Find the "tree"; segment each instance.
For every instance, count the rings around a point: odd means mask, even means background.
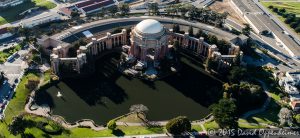
[[[271,5],[267,7],[270,9],[273,9],[274,7],[275,6]]]
[[[198,38],[202,37],[204,33],[202,29],[199,29],[195,36],[197,38]]]
[[[237,128],[238,124],[238,119],[236,111],[237,111],[237,108],[233,100],[231,99],[222,99],[216,104],[214,104],[209,107],[214,117],[214,119],[221,129],[222,128]]]
[[[189,36],[194,36],[193,29],[192,25],[191,27],[190,25],[188,31]]]
[[[74,18],[76,18],[80,16],[80,14],[76,11],[72,11],[71,13],[71,17]]]
[[[16,135],[24,132],[25,130],[25,123],[23,119],[23,116],[15,116],[17,117],[13,117],[13,121],[11,123],[8,127],[8,131],[9,130],[11,134]]]
[[[119,10],[116,6],[112,6],[108,8],[109,13],[113,16],[115,16],[115,15]]]
[[[287,125],[292,126],[293,117],[292,112],[292,111],[287,108],[281,108],[281,109],[278,115],[279,119],[280,125]]]
[[[223,39],[217,41],[217,46],[220,52],[220,53],[225,55],[228,54],[228,51],[231,46],[231,44],[227,41]]]
[[[295,21],[295,22],[290,23],[291,28],[295,29],[299,24],[299,23]]]
[[[126,3],[122,3],[118,5],[119,11],[121,12],[121,16],[122,14],[123,16],[128,14],[130,11],[129,5]]]
[[[27,89],[31,91],[35,89],[38,85],[40,82],[39,78],[29,78],[27,84],[25,85]]]
[[[154,2],[153,3],[149,3],[148,6],[149,14],[149,16],[151,12],[152,14],[153,15],[158,15],[159,13],[158,3]]]
[[[23,135],[26,128],[29,128],[37,125],[36,124],[35,122],[31,120],[25,120],[27,119],[23,118],[23,115],[19,115],[14,117],[13,118],[13,122],[12,120],[11,124],[8,125],[8,130],[9,130],[11,134],[16,135],[20,134]]]
[[[214,35],[210,35],[209,33],[207,42],[210,44],[217,44],[218,42],[218,38]]]
[[[282,8],[278,11],[283,14],[284,13],[286,12],[286,9]]]
[[[273,10],[273,12],[277,13],[278,12],[278,8],[275,7],[271,10]]]
[[[115,130],[117,126],[116,123],[117,122],[113,119],[111,120],[107,123],[107,125],[108,129],[113,130]]]
[[[166,128],[169,133],[176,135],[180,134],[184,132],[191,131],[191,124],[188,118],[184,116],[179,116],[177,117],[172,119],[168,121],[167,125],[166,123]]]
[[[265,102],[266,96],[262,87],[258,85],[251,84],[248,82],[246,82],[242,81],[242,82],[234,84],[230,84],[226,83],[223,85],[223,89],[230,97],[228,98],[232,98],[235,99],[235,102],[237,106],[238,111],[241,113],[249,110],[254,109],[261,107],[264,102]]]
[[[295,28],[295,31],[298,33],[300,33],[300,26],[299,26]]]
[[[252,29],[249,24],[244,24],[245,26],[242,30],[242,34],[247,35],[245,36],[249,36],[251,31],[252,31]]]
[[[196,18],[197,12],[197,8],[194,6],[192,4],[189,8],[188,15],[190,19],[192,19]]]
[[[150,110],[144,105],[142,104],[135,104],[137,105],[132,105],[130,108],[130,112],[136,113],[137,118],[139,113],[140,113],[144,114]]]
[[[300,124],[300,114],[298,114],[294,116],[295,121],[299,124]]]
[[[233,66],[235,67],[231,67],[233,68],[230,70],[228,78],[230,82],[235,83],[237,83],[241,81],[242,80],[246,80],[244,79],[248,77],[246,77],[247,75],[247,69],[242,67],[237,66]]]

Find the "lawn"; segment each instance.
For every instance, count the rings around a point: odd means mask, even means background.
[[[7,23],[14,22],[14,21],[22,19],[23,17],[20,15],[19,14],[31,8],[36,7],[43,7],[47,9],[51,9],[57,6],[53,3],[49,1],[41,0],[33,0],[31,1],[27,1],[19,5],[6,9],[2,11],[0,11],[0,25]]]
[[[297,14],[295,15],[299,15],[300,13],[300,2],[260,2],[267,8],[269,7],[267,6],[273,5],[273,6],[278,8],[278,9],[282,8],[286,9],[287,12]]]
[[[218,124],[214,121],[212,121],[204,123],[204,126],[206,130],[217,129],[219,128]]]
[[[300,36],[300,33],[296,33],[293,28],[289,27],[291,26],[289,25],[284,22],[285,20],[286,19],[282,16],[281,16],[271,10],[272,9],[267,8],[271,5],[279,9],[284,8],[286,11],[286,13],[292,13],[296,14],[296,16],[300,17],[300,3],[299,1],[293,2],[284,2],[280,1],[282,2],[261,2],[266,8],[267,9],[274,15],[288,28],[293,31]]]
[[[272,97],[272,99],[269,104],[269,107],[267,107],[267,110],[263,112],[256,114],[247,118],[246,121],[250,123],[254,123],[259,125],[259,123],[264,124],[275,125],[279,123],[278,121],[279,117],[278,119],[278,114],[281,108],[281,107]]]
[[[8,136],[13,137],[9,132],[8,129],[7,124],[11,123],[13,117],[17,115],[18,115],[24,111],[24,107],[25,105],[26,99],[30,92],[25,86],[29,78],[37,78],[39,77],[38,74],[34,73],[26,73],[24,75],[16,89],[16,91],[12,100],[11,99],[5,111],[5,118],[4,122],[0,123],[0,135]]]
[[[4,63],[7,59],[7,58],[13,54],[14,53],[20,50],[21,49],[21,45],[15,45],[17,46],[11,47],[2,51],[0,51],[0,64]]]

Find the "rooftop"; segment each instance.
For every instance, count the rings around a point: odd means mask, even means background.
[[[135,28],[140,32],[142,33],[149,34],[155,34],[161,32],[163,29],[163,25],[159,22],[157,20],[151,19],[148,19],[144,20],[137,24]]]

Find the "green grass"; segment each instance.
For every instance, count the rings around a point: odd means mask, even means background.
[[[109,137],[127,135],[131,135],[150,134],[161,134],[166,132],[166,131],[163,127],[159,127],[149,128],[141,126],[132,126],[128,127],[124,126],[119,126],[116,128],[120,130],[118,131],[116,131],[114,135],[112,132],[112,131],[107,129],[99,131],[95,131],[88,128],[74,128],[70,130],[71,134],[70,133],[69,137]],[[62,136],[57,136],[60,137],[66,137],[66,135],[60,135]]]
[[[208,122],[204,123],[204,126],[206,130],[214,129],[218,129],[219,128],[218,124],[214,121],[210,121],[212,122]]]
[[[21,49],[21,45],[16,45],[16,46],[6,49],[2,51],[0,51],[0,64],[4,63],[7,59],[7,58],[13,54],[14,53],[20,50]]]
[[[14,22],[14,21],[22,19],[23,17],[19,15],[21,13],[31,8],[36,7],[43,7],[47,9],[51,9],[57,6],[53,3],[49,1],[41,0],[33,0],[31,1],[27,1],[19,5],[0,11],[0,25],[7,23]]]
[[[281,16],[271,10],[272,9],[267,8],[271,5],[279,9],[284,8],[286,11],[286,13],[293,13],[299,16],[300,14],[300,2],[296,1],[298,2],[261,2],[263,6],[265,6],[273,15],[277,15],[276,16],[285,26],[291,30],[292,30],[297,34],[298,34],[299,37],[300,35],[300,33],[295,32],[293,28],[289,27],[291,26],[289,25],[284,22],[285,20],[285,18]]]
[[[47,9],[51,9],[56,7],[56,4],[49,1],[43,0],[32,0],[35,4],[36,2],[36,6],[41,7],[45,7]]]
[[[297,14],[295,15],[300,14],[300,2],[261,2],[264,6],[268,8],[268,6],[273,5],[273,6],[278,8],[278,9],[282,8],[286,9],[287,12]]]
[[[279,123],[278,121],[279,117],[278,119],[278,114],[281,108],[281,106],[276,102],[274,101],[276,100],[272,99],[269,104],[269,107],[267,107],[267,110],[263,112],[256,114],[247,118],[247,121],[250,123],[254,123],[258,124],[260,123],[274,125]]]
[[[24,108],[27,96],[31,93],[30,92],[25,86],[29,78],[36,78],[40,77],[36,74],[34,73],[26,73],[28,74],[24,74],[24,75],[16,89],[16,91],[12,100],[11,99],[5,111],[5,119],[3,123],[0,123],[0,134],[9,137],[14,137],[9,133],[7,124],[9,124],[12,120],[13,117],[20,114],[20,113],[24,112]]]
[[[194,130],[195,131],[199,131],[197,132],[202,131],[203,131],[202,127],[199,125],[192,125],[192,132]]]

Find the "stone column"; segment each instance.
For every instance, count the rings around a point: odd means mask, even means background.
[[[122,38],[121,42],[122,40],[122,45],[126,45],[127,43],[127,30],[126,29],[122,29]]]
[[[188,32],[185,32],[183,42],[184,40],[183,46],[184,44],[184,48],[188,48],[189,44],[189,36]]]
[[[54,54],[51,54],[50,58],[51,62],[51,67],[54,73],[58,75],[59,75],[59,66],[60,62],[59,64],[59,59],[58,55]]]
[[[208,50],[207,56],[208,58],[212,57],[213,52],[217,52],[218,50],[217,46],[214,44],[210,46]]]
[[[200,56],[203,52],[203,46],[204,38],[202,37],[201,36],[198,40],[198,47],[197,52]]]
[[[112,49],[112,42],[111,33],[107,32],[107,39],[106,43],[107,49]]]
[[[97,55],[98,54],[97,47],[97,42],[96,38],[92,38],[92,44],[93,42],[92,49],[92,53],[93,55]]]

